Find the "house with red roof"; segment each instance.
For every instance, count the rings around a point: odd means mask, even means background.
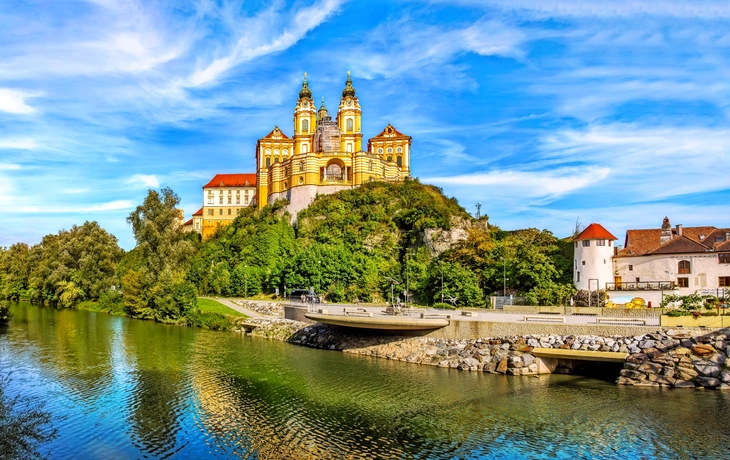
[[[600,280],[600,289],[606,289],[611,299],[640,297],[653,306],[658,307],[664,295],[670,293],[685,295],[697,292],[719,296],[730,296],[730,228],[717,228],[712,226],[685,227],[681,225],[671,226],[669,218],[665,217],[660,228],[627,230],[623,248],[615,248],[610,258],[611,280],[605,270],[605,253],[579,251],[585,241],[605,236],[600,229],[590,226],[576,239],[575,284],[578,289],[582,289],[585,283],[577,277],[591,276]],[[596,266],[604,269],[598,272]]]
[[[193,215],[193,229],[197,232],[202,234],[203,239],[207,239],[215,233],[218,228],[229,225],[245,207],[254,207],[256,202],[256,173],[244,173],[242,174],[216,174],[208,183],[203,186],[203,207]]]

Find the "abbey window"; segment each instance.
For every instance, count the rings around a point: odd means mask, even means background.
[[[309,131],[309,120],[305,119],[303,120],[302,121],[302,132],[304,133],[308,133]]]
[[[210,205],[214,204],[214,195],[212,191],[209,191],[208,194],[208,204]]]
[[[305,165],[304,161],[300,161],[299,166],[299,171],[302,172],[305,170]]]
[[[220,191],[219,200],[219,204],[224,204],[224,192],[222,191]]]
[[[398,167],[402,167],[402,156],[398,155],[400,156],[397,156],[397,162],[396,160]]]
[[[236,204],[240,204],[240,191],[239,189],[236,193]]]
[[[228,195],[228,203],[229,205],[232,204],[232,191],[229,190]]]
[[[352,119],[350,118],[348,118],[346,122],[347,130],[348,132],[352,132],[354,130],[353,126],[354,124]]]
[[[373,171],[373,161],[371,161],[373,160],[369,161],[368,166],[368,171]]]
[[[346,146],[346,150],[348,153],[352,153],[353,151],[353,144],[349,143],[347,143]]]
[[[271,165],[271,161],[270,157],[266,157],[266,162],[265,162],[267,170]]]

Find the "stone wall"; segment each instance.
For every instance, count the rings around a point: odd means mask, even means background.
[[[590,307],[560,307],[554,306],[548,307],[516,305],[507,305],[500,309],[490,309],[489,313],[500,313],[511,314],[515,313],[522,314],[537,314],[548,311],[558,314],[570,315],[579,314],[595,314],[598,316],[624,318],[660,318],[662,309],[656,308],[650,309],[646,308],[638,309],[612,308]]]

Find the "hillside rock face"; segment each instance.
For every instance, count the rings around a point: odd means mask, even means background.
[[[451,218],[451,229],[433,228],[429,228],[424,230],[421,235],[421,243],[429,249],[431,256],[435,257],[452,247],[456,243],[467,239],[469,230],[473,227],[481,227],[485,230],[489,230],[487,220],[477,221],[456,216]]]

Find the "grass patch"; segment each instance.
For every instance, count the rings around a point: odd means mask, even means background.
[[[245,317],[247,316],[222,304],[212,299],[202,298],[197,298],[197,304],[198,308],[201,312],[208,313],[216,313],[224,315],[234,316],[239,317]]]

